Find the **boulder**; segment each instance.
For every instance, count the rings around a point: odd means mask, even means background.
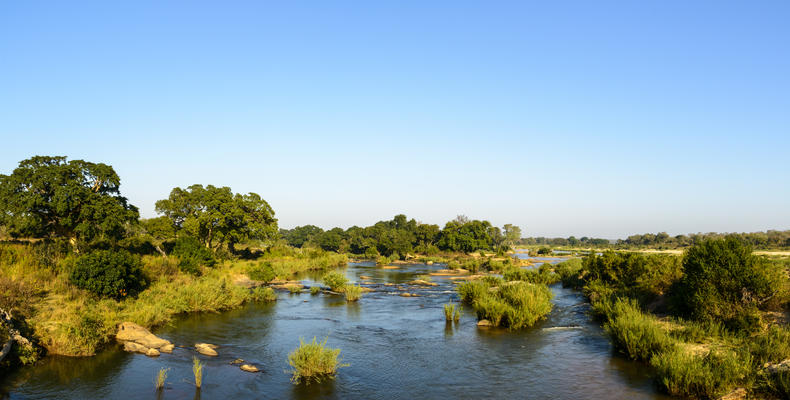
[[[147,354],[150,348],[134,342],[125,342],[123,347],[124,351],[130,352],[134,352],[143,354]]]
[[[149,348],[145,354],[146,356],[153,357],[157,357],[161,354],[160,353],[157,349],[151,348]]]
[[[158,337],[154,335],[149,331],[141,326],[131,322],[124,322],[119,325],[116,335],[116,340],[123,343],[128,342],[133,342],[149,348],[159,349],[168,345],[172,346],[172,343],[164,339]]]
[[[483,319],[479,321],[478,320],[477,326],[486,327],[492,326],[492,324],[489,320]]]
[[[159,351],[165,353],[172,353],[172,350],[173,352],[175,346],[172,344],[168,344],[159,348]]]
[[[200,354],[208,356],[218,356],[218,354],[216,350],[214,350],[218,347],[215,345],[204,343],[199,343],[195,345],[196,350],[200,353]]]
[[[256,367],[252,365],[248,364],[244,364],[240,366],[240,369],[244,371],[253,373],[258,372],[259,372],[259,369]]]

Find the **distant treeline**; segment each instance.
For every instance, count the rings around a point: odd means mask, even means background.
[[[472,252],[480,250],[493,251],[504,251],[516,242],[520,236],[520,228],[507,223],[502,229],[491,225],[490,221],[470,220],[464,216],[459,216],[455,219],[446,223],[442,230],[438,225],[420,223],[413,219],[409,219],[402,213],[387,221],[380,221],[371,226],[363,227],[353,226],[347,229],[335,228],[325,231],[319,227],[312,225],[299,226],[292,229],[280,229],[280,235],[290,246],[301,247],[306,245],[318,247],[328,251],[347,252],[369,256],[405,257],[406,254],[415,253],[431,255],[441,251],[458,252]]]
[[[701,233],[671,236],[665,232],[655,233],[649,233],[632,235],[625,239],[611,240],[607,239],[583,237],[578,239],[573,236],[566,238],[531,237],[518,240],[515,245],[532,246],[536,245],[547,246],[571,246],[624,248],[648,248],[671,249],[689,247],[703,242],[708,239],[716,239],[725,237],[732,234],[726,233]],[[765,232],[739,233],[734,234],[750,244],[755,248],[768,249],[786,248],[790,247],[790,230],[781,231],[775,230],[769,230]]]

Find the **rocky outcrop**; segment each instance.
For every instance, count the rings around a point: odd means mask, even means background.
[[[116,335],[116,340],[124,345],[124,351],[141,353],[151,357],[159,356],[161,352],[168,353],[172,353],[175,346],[170,342],[154,335],[149,331],[141,326],[131,322],[124,322],[119,325]]]
[[[218,346],[212,344],[204,343],[197,343],[196,345],[195,343],[195,348],[200,354],[208,356],[218,356],[218,352],[214,349],[218,348]]]

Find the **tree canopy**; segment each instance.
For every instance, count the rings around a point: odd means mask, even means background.
[[[197,238],[205,247],[216,249],[225,243],[231,251],[234,245],[249,239],[265,240],[274,238],[277,233],[277,221],[274,217],[274,210],[257,193],[234,194],[229,187],[205,186],[197,184],[184,189],[177,187],[172,190],[168,199],[156,201],[156,211],[168,217],[177,231],[182,231]]]
[[[139,215],[137,208],[129,204],[126,198],[120,195],[120,179],[112,167],[105,164],[77,160],[67,161],[67,157],[55,156],[36,156],[20,162],[18,167],[9,175],[0,175],[0,224],[5,225],[12,237],[55,238],[67,238],[75,245],[99,239],[118,239],[123,236],[128,223],[136,221]]]

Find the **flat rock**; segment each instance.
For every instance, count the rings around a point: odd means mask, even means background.
[[[243,359],[236,359],[232,361],[231,360],[230,364],[233,365],[245,363]]]
[[[398,269],[401,267],[390,265],[386,265],[381,267],[383,269]]]
[[[438,286],[438,284],[434,282],[426,281],[427,280],[417,279],[419,280],[415,280],[408,282],[408,284],[413,285],[432,286]]]
[[[411,293],[405,292],[404,293],[400,293],[399,296],[404,297],[419,297],[419,295]]]
[[[729,393],[721,397],[719,400],[737,400],[746,399],[747,397],[747,392],[745,388],[736,388],[736,389]]]
[[[360,275],[359,278],[363,280],[368,280],[373,279],[369,276],[365,275]]]
[[[147,354],[149,348],[140,344],[133,342],[125,342],[123,347],[124,351],[130,352],[134,352],[143,354]]]
[[[214,350],[218,347],[215,345],[204,343],[197,343],[196,345],[195,343],[195,348],[200,354],[208,356],[218,356],[218,354],[216,350]]]
[[[492,326],[492,323],[488,320],[485,319],[478,321],[477,326],[486,326],[484,327]]]
[[[175,346],[172,344],[168,344],[159,348],[159,351],[165,353],[172,353],[174,349]]]
[[[256,367],[252,365],[248,364],[244,364],[240,366],[240,369],[247,372],[253,372],[251,373],[259,372],[259,369]]]
[[[172,343],[164,339],[158,337],[154,335],[149,331],[141,326],[131,322],[124,322],[119,325],[116,335],[116,340],[122,342],[133,342],[149,348],[159,349],[168,345],[172,346]]]

